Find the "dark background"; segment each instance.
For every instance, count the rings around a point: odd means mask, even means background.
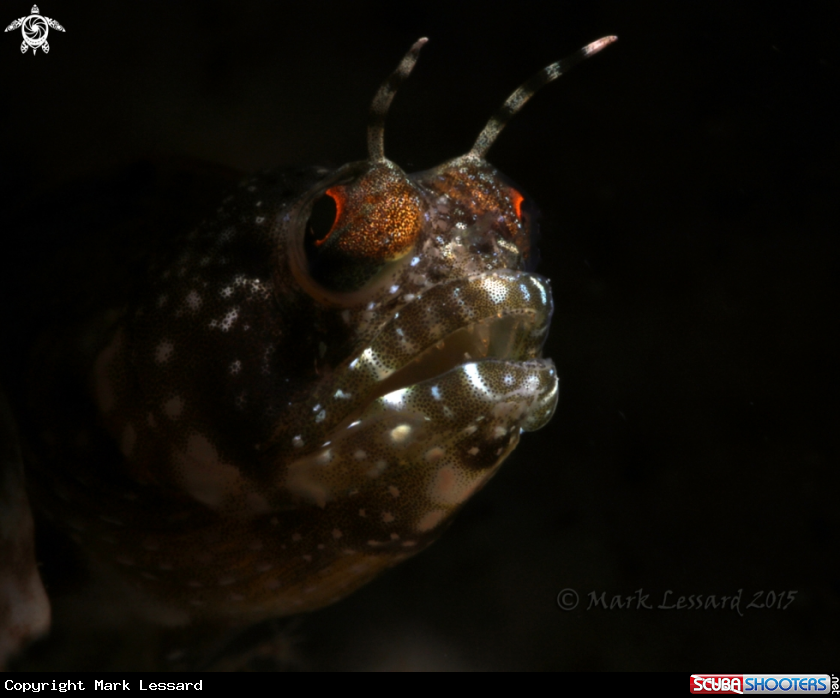
[[[1,204],[6,211],[15,201],[130,162],[174,153],[248,170],[285,164],[340,164],[365,157],[366,110],[376,89],[416,38],[431,37],[414,73],[396,98],[386,130],[387,155],[408,170],[423,169],[466,151],[491,113],[515,87],[539,68],[606,34],[618,34],[620,41],[546,89],[508,127],[488,158],[532,195],[543,211],[540,273],[552,278],[556,309],[547,349],[562,377],[557,416],[543,431],[528,435],[497,477],[469,504],[440,542],[343,602],[286,626],[301,669],[494,669],[746,671],[838,671],[840,594],[837,442],[840,426],[837,388],[838,44],[828,3],[698,3],[599,1],[514,3],[280,2],[44,2],[39,9],[65,26],[66,33],[50,32],[51,53],[19,55],[20,31],[0,35]],[[655,606],[664,594],[731,595],[743,588],[742,616],[731,610],[586,610],[588,591],[626,596],[641,587]],[[747,608],[755,592],[799,592],[786,610]],[[3,26],[29,11],[31,0],[3,2]],[[564,587],[578,590],[581,606],[561,612],[555,598]],[[0,251],[19,242],[6,230]]]

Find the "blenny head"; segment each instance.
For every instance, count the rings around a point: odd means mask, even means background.
[[[78,448],[51,476],[53,482],[40,493],[46,510],[69,526],[75,537],[98,557],[114,563],[174,619],[206,615],[257,618],[311,609],[330,603],[432,542],[463,503],[493,475],[525,432],[544,426],[556,408],[558,380],[553,362],[540,356],[553,310],[549,281],[530,272],[536,210],[523,194],[483,158],[500,131],[538,88],[616,39],[609,36],[546,68],[514,92],[483,130],[469,152],[428,171],[407,174],[384,156],[384,119],[399,83],[409,74],[426,39],[417,41],[373,100],[368,133],[369,158],[329,172],[318,168],[277,171],[246,180],[211,219],[161,252],[130,306],[116,315],[88,376],[92,400],[112,447],[99,445],[96,459]]]
[[[305,294],[342,319],[347,346],[338,351],[347,358],[332,365],[331,374],[309,401],[315,418],[293,424],[284,421],[275,432],[274,443],[292,458],[286,488],[322,506],[370,481],[388,483],[402,494],[387,505],[391,543],[372,527],[370,544],[407,548],[426,544],[431,536],[470,495],[485,482],[517,444],[521,432],[541,428],[550,418],[556,405],[558,381],[552,361],[540,357],[553,309],[548,279],[529,273],[537,210],[511,182],[484,159],[495,138],[537,89],[616,39],[609,36],[544,69],[513,93],[487,124],[468,153],[423,172],[408,174],[384,156],[384,119],[397,88],[411,71],[426,38],[416,42],[373,100],[368,127],[369,159],[342,167],[304,195],[282,219],[280,229],[293,243],[282,248],[288,256],[277,268],[288,271]],[[303,442],[318,446],[302,458],[293,458]]]

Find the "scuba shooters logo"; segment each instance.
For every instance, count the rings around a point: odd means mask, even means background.
[[[61,32],[65,32],[64,27],[51,18],[41,15],[37,5],[33,5],[29,16],[18,18],[5,28],[5,32],[12,31],[20,27],[23,37],[23,41],[20,47],[21,53],[26,53],[30,47],[34,56],[40,47],[45,54],[49,53],[50,47],[47,40],[50,27]]]
[[[796,674],[732,675],[710,674],[692,674],[690,678],[690,694],[759,694],[814,695],[834,693],[832,687],[835,682],[826,674],[820,675]]]

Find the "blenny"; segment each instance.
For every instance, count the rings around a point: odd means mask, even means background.
[[[541,356],[553,309],[549,280],[532,273],[536,210],[522,192],[483,158],[502,129],[538,88],[616,39],[607,36],[539,72],[509,97],[466,154],[427,171],[408,175],[384,155],[384,119],[398,86],[409,75],[426,40],[417,41],[373,99],[368,128],[368,159],[330,171],[317,167],[269,172],[244,180],[202,224],[148,245],[121,276],[118,294],[86,290],[91,301],[59,313],[55,326],[37,329],[22,390],[9,390],[21,431],[29,495],[37,511],[76,541],[95,564],[116,569],[148,615],[172,626],[200,619],[252,621],[306,611],[334,602],[430,544],[516,447],[522,433],[545,426],[557,403],[558,377],[552,361]],[[18,476],[8,475],[0,492],[10,501],[0,550],[16,550],[32,594],[14,597],[11,570],[4,559],[2,594],[13,608],[30,605],[7,648],[44,629],[48,615],[31,552],[31,528]],[[52,305],[63,308],[59,288]]]

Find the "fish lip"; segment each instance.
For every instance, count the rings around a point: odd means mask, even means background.
[[[418,309],[440,302],[447,312],[452,312],[461,317],[462,323],[445,322],[446,329],[435,333],[434,341],[440,341],[453,333],[485,320],[499,319],[515,315],[531,315],[533,330],[542,330],[537,349],[541,349],[547,335],[553,310],[553,303],[550,280],[537,274],[519,270],[502,269],[489,271],[439,283],[418,293],[416,297],[401,307],[382,327],[363,349],[350,359],[349,363],[363,354],[367,348],[383,341],[389,332],[398,331],[397,325],[417,319],[405,317]],[[464,292],[477,287],[484,292],[470,298],[464,298]],[[482,308],[481,304],[491,306],[495,311]],[[409,361],[415,359],[421,351],[409,357]],[[513,292],[518,292],[519,298],[511,297]],[[531,358],[538,356],[538,351],[533,351]]]
[[[558,379],[552,360],[540,356],[551,318],[552,302],[548,280],[523,271],[497,270],[435,284],[396,311],[370,340],[336,370],[304,414],[306,422],[292,458],[281,479],[282,488],[296,499],[321,507],[372,487],[387,470],[389,482],[422,509],[434,488],[438,472],[445,481],[450,475],[473,485],[446,504],[429,503],[430,512],[440,517],[427,527],[423,517],[414,522],[415,533],[432,530],[489,478],[515,447],[523,431],[537,430],[549,421],[557,403]],[[462,348],[482,345],[480,355],[464,358]],[[419,509],[405,515],[417,519]]]
[[[399,308],[371,339],[348,359],[339,372],[339,393],[365,393],[364,401],[355,405],[354,413],[390,392],[429,380],[472,363],[489,360],[518,364],[542,360],[542,348],[548,333],[553,307],[550,280],[527,271],[500,269],[442,282],[423,290],[413,300]],[[491,337],[485,351],[461,357],[457,353],[461,345],[470,346],[470,339],[464,334],[487,329],[491,335],[508,330],[517,336],[507,347],[498,344],[499,337]],[[442,343],[444,355],[434,356],[436,346]],[[447,351],[447,345],[456,347]]]
[[[513,374],[524,375],[520,369],[535,361],[529,370],[556,386],[557,379],[552,362],[542,359],[542,348],[547,335],[553,307],[549,279],[521,270],[498,269],[443,281],[415,292],[416,297],[400,306],[341,363],[330,372],[329,377],[312,392],[303,409],[296,407],[264,449],[276,444],[292,457],[304,456],[337,436],[388,394],[454,373],[465,375],[466,367],[471,365],[489,368],[504,362],[514,368]],[[472,340],[466,336],[473,329],[489,332],[488,349],[466,358],[460,350]],[[424,362],[435,353],[423,354],[443,339],[446,351],[429,364]],[[517,340],[500,346],[497,340],[507,338],[507,331]],[[500,387],[500,401],[509,390]],[[422,359],[420,367],[411,365],[416,359]],[[459,353],[448,353],[451,346]]]
[[[291,462],[282,479],[283,487],[299,499],[324,508],[329,503],[376,487],[377,480],[387,471],[388,493],[411,501],[412,535],[434,529],[454,512],[493,474],[516,446],[522,432],[538,430],[551,419],[557,404],[558,378],[551,359],[508,360],[491,358],[457,364],[443,373],[387,392],[367,401],[330,432],[329,441]],[[453,495],[436,492],[456,479],[460,484]]]

